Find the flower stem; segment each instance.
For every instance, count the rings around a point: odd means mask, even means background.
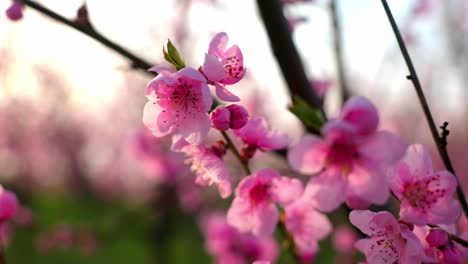
[[[28,0],[20,0],[23,4],[39,12],[56,21],[73,28],[82,33],[94,39],[112,50],[117,53],[131,61],[133,68],[139,69],[149,74],[154,74],[147,71],[152,65],[143,59],[135,55],[126,49],[115,43],[110,40],[99,33],[91,26],[81,26],[77,23],[66,18],[52,11],[46,7],[34,1]]]
[[[468,204],[460,184],[460,182],[455,172],[450,160],[447,149],[438,133],[438,131],[420,83],[415,69],[402,37],[386,0],[381,0],[382,3],[394,33],[403,56],[408,68],[409,72],[407,79],[412,81],[431,132],[434,141],[437,147],[440,156],[447,170],[451,172],[455,177],[458,183],[457,188],[457,196],[463,209],[465,215],[468,219]]]
[[[251,173],[250,169],[248,165],[248,160],[244,159],[239,152],[233,143],[228,134],[224,131],[220,131],[227,144],[228,148],[229,147],[236,157],[240,162],[241,163],[244,170],[247,175],[250,175]]]

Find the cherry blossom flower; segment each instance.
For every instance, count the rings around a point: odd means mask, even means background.
[[[8,221],[15,216],[15,215],[19,209],[19,203],[15,194],[14,193],[4,189],[4,188],[0,186],[0,222],[3,222]]]
[[[259,237],[246,233],[242,233],[228,224],[224,216],[220,213],[211,213],[202,217],[202,228],[206,242],[206,247],[209,253],[215,257],[215,263],[226,264],[245,264],[250,263],[255,260],[260,262],[263,261],[274,261],[278,254],[278,247],[274,239],[270,237]]]
[[[245,69],[243,65],[243,56],[241,51],[237,45],[234,45],[227,49],[228,35],[224,32],[220,32],[212,39],[209,45],[208,53],[205,56],[205,60],[202,69],[210,84],[214,85],[216,90],[216,94],[222,101],[235,102],[241,99],[226,89],[224,85],[230,85],[239,82],[245,74]]]
[[[220,194],[222,198],[226,198],[232,194],[232,188],[231,179],[232,177],[230,172],[226,165],[220,156],[210,148],[203,145],[195,146],[191,145],[180,136],[175,136],[172,148],[173,151],[185,153],[188,158],[187,161],[191,163],[191,169],[196,175],[196,183],[203,186],[208,186],[215,184],[218,188]]]
[[[257,149],[264,151],[281,149],[287,147],[290,141],[289,137],[285,133],[273,132],[269,131],[268,126],[266,120],[262,117],[257,117],[248,121],[247,124],[240,129],[234,130],[234,134],[238,137],[241,138],[244,143],[244,146],[242,150],[243,154],[246,158],[251,158],[254,154]]]
[[[292,236],[299,256],[315,256],[319,249],[318,241],[324,239],[332,231],[332,225],[326,216],[318,212],[314,209],[310,207],[308,203],[302,199],[298,199],[285,207],[285,227]]]
[[[457,182],[454,175],[447,171],[442,171],[434,172],[432,166],[432,161],[429,152],[421,145],[411,145],[407,150],[404,157],[390,174],[389,179],[392,191],[401,202],[400,209],[400,219],[409,223],[421,225],[428,224],[454,224],[461,212],[461,208],[459,203],[454,196],[456,190]]]
[[[387,131],[376,131],[379,119],[376,109],[367,99],[360,97],[353,97],[344,105],[340,115],[337,119],[331,120],[324,125],[321,131],[323,138],[312,135],[306,135],[294,146],[290,150],[288,154],[288,161],[292,168],[304,174],[320,174],[310,180],[306,189],[307,194],[320,211],[331,211],[335,209],[345,200],[351,205],[357,200],[361,200],[360,204],[366,201],[378,204],[383,204],[389,196],[389,189],[386,179],[385,170],[399,160],[406,149],[406,145],[401,138]]]
[[[210,118],[207,113],[211,107],[213,99],[210,93],[204,76],[196,70],[192,68],[184,68],[177,72],[169,68],[159,67],[154,67],[150,70],[160,73],[149,84],[145,93],[149,101],[145,104],[143,119],[144,124],[149,128],[156,137],[162,137],[172,133],[179,134],[187,140],[190,144],[199,145],[205,139],[211,126]]]
[[[400,224],[390,213],[385,211],[376,213],[366,210],[353,210],[350,214],[350,220],[352,224],[361,230],[365,234],[370,237],[358,240],[355,245],[357,249],[364,253],[368,263],[395,263],[404,264],[421,263],[423,252],[422,246],[419,240],[416,236],[410,229],[408,225],[403,223]]]
[[[278,221],[279,213],[275,203],[285,206],[290,203],[302,194],[302,184],[299,180],[281,176],[276,171],[268,169],[264,169],[243,179],[239,184],[236,190],[236,197],[229,208],[227,216],[228,222],[242,232],[249,232],[255,235],[262,236],[268,236],[272,234]]]
[[[346,226],[339,226],[335,228],[332,239],[333,245],[336,250],[340,253],[344,254],[348,253],[352,251],[354,247],[354,243],[358,240],[358,237],[356,233],[350,228]]]

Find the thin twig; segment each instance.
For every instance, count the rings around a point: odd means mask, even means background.
[[[341,29],[340,18],[338,12],[337,4],[338,0],[331,0],[329,4],[329,9],[331,14],[333,33],[334,49],[337,72],[341,95],[341,99],[342,103],[346,102],[350,96],[349,87],[348,89],[345,73],[345,69],[343,52],[342,47],[342,34]]]
[[[257,0],[258,11],[259,11],[263,22],[269,37],[271,47],[272,51],[275,56],[281,70],[286,81],[291,97],[299,96],[316,109],[322,109],[322,101],[318,95],[315,92],[311,83],[307,77],[304,70],[303,64],[293,41],[289,25],[283,13],[282,6],[279,0]]]
[[[455,177],[458,183],[457,188],[457,195],[463,209],[465,216],[468,217],[468,205],[465,196],[461,187],[460,182],[455,172],[448,154],[446,147],[439,136],[437,128],[434,121],[416,72],[411,59],[408,52],[405,44],[389,7],[386,0],[381,0],[387,16],[393,30],[399,46],[410,73],[407,77],[408,80],[411,80],[414,86],[422,108],[430,129],[433,139],[435,142],[440,156],[447,170],[451,172]]]
[[[227,144],[227,145],[231,150],[242,165],[242,166],[244,170],[247,175],[250,175],[251,173],[250,169],[248,165],[248,161],[242,157],[240,153],[235,146],[229,136],[225,131],[221,131],[221,133]]]
[[[135,55],[126,49],[113,42],[99,33],[91,27],[87,26],[82,26],[52,11],[46,7],[34,1],[28,0],[19,0],[25,5],[39,12],[56,21],[73,28],[88,36],[92,38],[126,58],[131,61],[133,68],[140,69],[149,74],[154,74],[147,71],[152,65],[143,59]]]

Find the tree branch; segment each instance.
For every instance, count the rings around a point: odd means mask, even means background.
[[[432,115],[420,83],[415,69],[397,25],[386,0],[381,0],[387,16],[393,30],[399,46],[410,73],[407,77],[408,80],[411,80],[414,86],[422,108],[430,129],[433,139],[437,147],[440,156],[447,170],[451,172],[455,177],[458,183],[457,188],[457,196],[460,202],[464,212],[465,216],[468,217],[468,205],[465,196],[461,187],[460,182],[455,172],[448,154],[446,147],[443,143],[443,141],[440,137]]]
[[[344,65],[344,60],[342,46],[342,39],[340,19],[337,8],[337,4],[338,0],[331,0],[329,4],[329,8],[331,15],[333,28],[333,35],[335,59],[340,90],[342,103],[346,102],[350,95],[346,80]]]
[[[126,58],[132,63],[132,67],[138,69],[142,70],[147,73],[152,75],[154,74],[146,71],[153,65],[143,59],[135,55],[126,49],[113,42],[102,35],[96,31],[90,26],[81,26],[77,23],[66,18],[54,12],[40,4],[36,2],[29,0],[20,0],[24,5],[29,7],[35,10],[56,21],[73,28],[90,37],[94,39],[117,53]]]
[[[283,13],[282,6],[279,0],[257,0],[258,9],[270,40],[270,45],[274,55],[280,67],[287,84],[291,97],[299,96],[316,109],[322,109],[322,101],[318,95],[317,95],[305,73],[301,59],[293,41],[288,23]]]

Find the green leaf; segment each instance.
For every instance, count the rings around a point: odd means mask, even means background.
[[[320,111],[320,110],[316,109],[311,106],[301,98],[296,95],[293,99],[293,105],[289,106],[288,109],[301,120],[303,124],[307,127],[312,129],[317,132],[320,132],[321,128],[325,122],[325,120]]]
[[[181,57],[179,53],[173,44],[170,40],[168,40],[167,45],[167,51],[164,50],[164,55],[166,60],[175,66],[177,70],[179,70],[185,67],[185,64]],[[167,53],[167,57],[166,55]]]

